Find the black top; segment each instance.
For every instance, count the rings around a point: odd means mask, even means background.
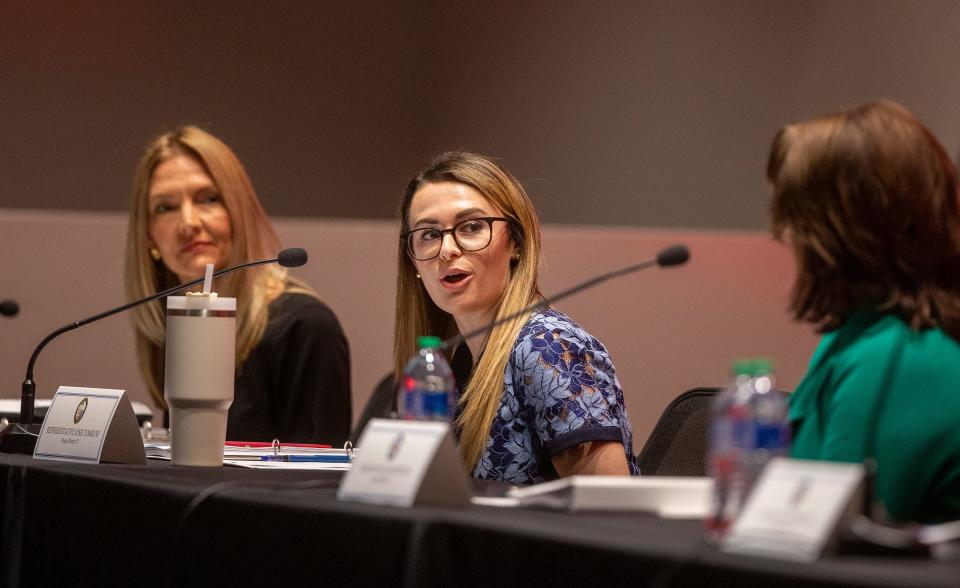
[[[269,304],[267,325],[263,335],[239,370],[235,384],[235,396],[229,412],[227,440],[299,442],[329,443],[335,446],[342,445],[349,435],[351,420],[350,367],[348,344],[344,333],[333,311],[316,298],[306,294],[284,293]]]
[[[450,361],[450,366],[457,384],[458,389],[462,392],[465,388],[472,373],[473,367],[473,360],[472,355],[466,343],[464,342],[456,347]]]

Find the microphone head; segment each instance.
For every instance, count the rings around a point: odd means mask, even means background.
[[[278,264],[284,267],[298,267],[303,265],[307,262],[308,258],[307,252],[301,248],[287,248],[278,253]]]
[[[686,263],[690,257],[689,249],[685,245],[679,244],[667,248],[658,253],[656,258],[658,266],[665,267],[679,265]]]
[[[0,303],[0,315],[13,317],[19,313],[19,306],[17,302],[13,300],[2,300]]]

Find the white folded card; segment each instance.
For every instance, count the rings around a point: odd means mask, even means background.
[[[842,463],[774,458],[767,464],[756,483],[743,510],[721,543],[721,550],[786,559],[807,561],[816,560],[835,538],[850,516],[856,512],[862,500],[863,465],[856,463]]]
[[[60,386],[45,416],[34,452],[34,458],[41,459],[97,463],[102,462],[137,464],[147,464],[144,447],[135,415],[129,397],[121,390]]]
[[[21,405],[21,400],[18,396],[17,398],[0,398],[0,416],[13,420],[19,417]],[[131,401],[135,416],[139,422],[151,421],[153,417],[153,410],[141,401]],[[47,410],[52,402],[52,399],[41,399],[37,398],[34,402],[35,415],[40,416],[45,416]]]
[[[358,450],[350,470],[342,480],[337,493],[338,499],[401,506],[410,506],[415,503],[424,503],[448,505],[464,505],[469,503],[470,487],[462,461],[453,440],[449,424],[435,421],[412,421],[381,419],[372,419],[364,430],[357,444]]]
[[[472,501],[476,504],[495,506],[539,507],[571,511],[637,511],[652,512],[667,518],[690,518],[697,519],[705,517],[709,509],[713,483],[711,478],[674,477],[586,476],[580,475],[510,490],[505,499],[481,497],[474,497]]]

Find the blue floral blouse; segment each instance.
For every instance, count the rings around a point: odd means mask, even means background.
[[[632,476],[640,474],[631,453],[632,430],[625,407],[623,394],[608,352],[601,343],[562,313],[549,309],[533,314],[519,333],[506,366],[503,395],[486,447],[473,473],[476,478],[501,480],[521,484],[531,484],[559,478],[550,458],[564,449],[590,441],[621,441]]]

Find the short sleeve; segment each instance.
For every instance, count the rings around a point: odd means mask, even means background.
[[[529,335],[514,349],[515,376],[536,432],[547,454],[552,455],[572,446],[591,441],[623,441],[620,419],[622,411],[622,394],[608,354],[599,342],[584,332],[559,324],[549,325],[545,328]]]

